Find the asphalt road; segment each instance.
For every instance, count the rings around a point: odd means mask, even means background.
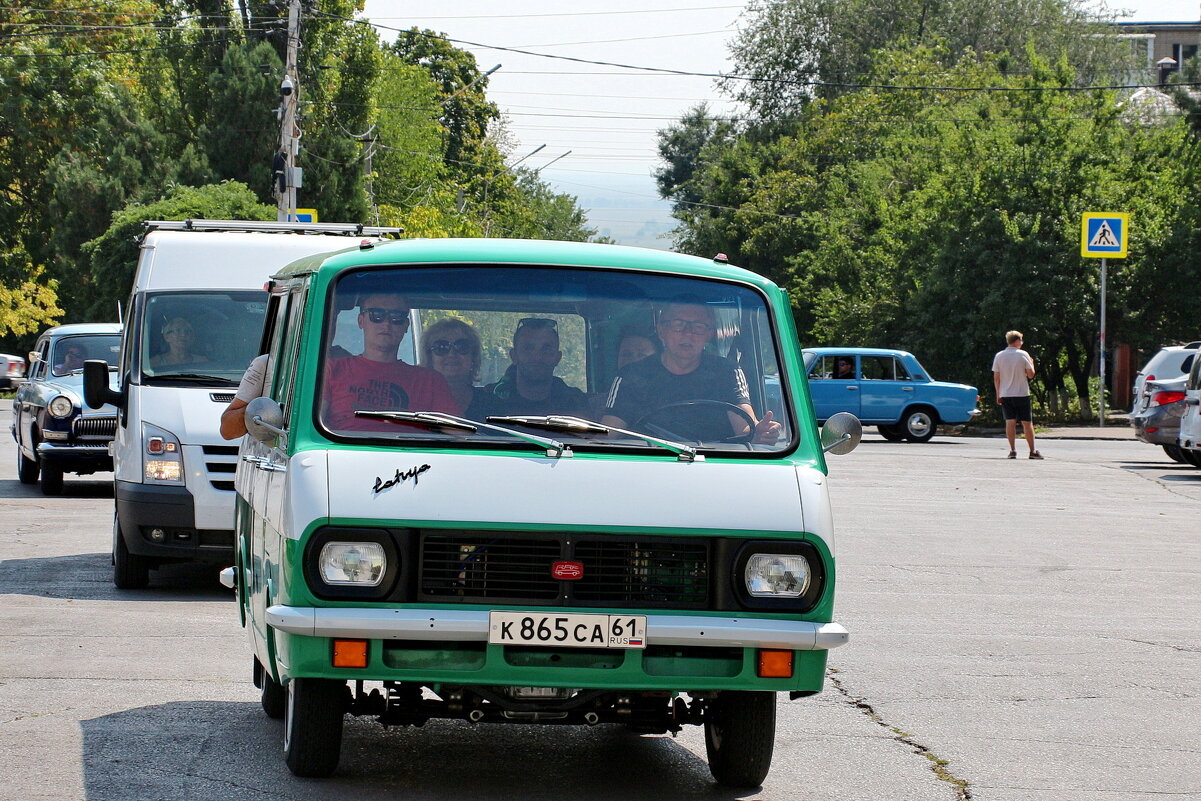
[[[890,444],[871,434],[856,452],[830,460],[838,537],[838,620],[852,630],[851,644],[832,652],[827,690],[816,698],[780,702],[775,762],[763,789],[739,794],[716,787],[709,777],[699,728],[672,737],[636,737],[614,727],[584,729],[433,722],[418,730],[348,720],[341,767],[328,781],[295,780],[283,764],[281,725],[261,713],[235,605],[209,569],[179,568],[157,574],[147,591],[119,592],[110,584],[111,475],[68,477],[63,498],[46,498],[16,481],[14,446],[5,432],[0,445],[0,799],[69,801],[258,799],[555,799],[761,799],[1067,801],[1201,798],[1201,536],[1201,470],[1169,463],[1161,450],[1132,441],[1042,441],[1046,461],[1006,460],[1004,440],[942,436],[925,445]]]

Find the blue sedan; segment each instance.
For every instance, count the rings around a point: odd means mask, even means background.
[[[980,413],[978,406],[979,395],[976,387],[933,380],[912,354],[901,350],[865,348],[837,348],[821,347],[804,349],[804,358],[814,410],[820,423],[838,412],[851,412],[865,424],[876,425],[883,438],[893,441],[925,442],[932,438],[939,424],[959,424],[967,422]]]
[[[113,469],[108,447],[114,436],[118,419],[116,407],[106,406],[99,410],[85,409],[82,396],[83,362],[89,359],[103,359],[114,365],[109,382],[115,384],[122,325],[114,323],[65,324],[45,331],[30,356],[29,380],[18,389],[14,401],[11,431],[17,445],[18,476],[21,483],[32,484],[40,480],[44,495],[61,495],[65,473],[88,474]]]

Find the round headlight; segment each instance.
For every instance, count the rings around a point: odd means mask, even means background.
[[[386,556],[382,545],[370,542],[329,542],[322,547],[318,561],[320,580],[329,585],[351,585],[373,587],[379,585],[383,579],[387,565]]]
[[[796,554],[753,554],[747,562],[744,572],[744,578],[747,591],[753,597],[764,597],[794,598],[803,595],[809,587],[811,576],[808,562],[804,556]]]
[[[48,405],[48,410],[53,417],[58,418],[67,418],[74,412],[75,406],[71,399],[63,395],[59,395],[52,399]]]

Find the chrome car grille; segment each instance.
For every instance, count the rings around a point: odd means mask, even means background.
[[[117,415],[88,415],[76,418],[72,423],[72,434],[75,439],[83,441],[108,441],[114,438],[117,425]]]

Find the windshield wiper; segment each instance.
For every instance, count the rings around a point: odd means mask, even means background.
[[[509,428],[482,423],[453,415],[439,412],[379,411],[355,410],[355,416],[422,425],[431,428],[442,428],[473,433],[481,428],[502,432],[546,449],[547,456],[555,457],[571,457],[574,453],[564,443],[551,439],[528,434]]]
[[[193,373],[169,373],[144,377],[148,382],[168,380],[219,386],[236,386],[239,382],[225,377]]]
[[[655,437],[639,432],[604,425],[573,416],[558,415],[546,416],[488,416],[486,420],[540,428],[568,433],[593,434],[605,435],[612,432],[643,440],[646,444],[659,446],[676,454],[681,461],[704,461],[705,456],[698,454],[697,449],[691,446]]]

